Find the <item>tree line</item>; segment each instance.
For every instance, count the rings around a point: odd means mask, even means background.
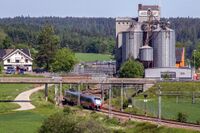
[[[48,24],[53,26],[55,30],[55,34],[59,37],[60,41],[60,47],[66,47],[70,49],[75,52],[100,53],[113,53],[115,45],[115,18],[88,18],[68,17],[64,18],[56,17],[41,17],[37,18],[27,17],[16,17],[14,18],[4,18],[0,19],[0,48],[21,48],[28,47],[32,49],[32,51],[38,51],[40,46],[37,40],[40,31],[44,25]],[[191,58],[192,51],[200,45],[200,18],[186,18],[163,18],[163,20],[171,22],[171,26],[176,32],[177,47],[186,47],[186,54],[187,58]]]
[[[9,48],[16,47],[14,48],[23,47],[29,47],[33,48],[38,51],[39,45],[37,41],[38,36],[41,29],[47,24],[52,25],[55,30],[55,34],[60,38],[60,46],[69,48],[75,52],[98,53],[112,53],[114,48],[115,43],[115,39],[112,37],[115,33],[115,28],[113,25],[115,20],[111,18],[76,18],[68,17],[64,18],[54,17],[43,17],[39,18],[21,17],[17,17],[13,18],[6,18],[0,19],[0,48]]]

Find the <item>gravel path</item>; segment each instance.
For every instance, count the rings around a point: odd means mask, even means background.
[[[30,110],[35,108],[35,106],[31,104],[30,97],[32,94],[40,90],[43,90],[45,88],[44,84],[43,86],[37,87],[33,89],[20,93],[15,99],[16,102],[14,103],[18,103],[16,104],[20,105],[20,108],[15,110],[15,111],[19,111]]]

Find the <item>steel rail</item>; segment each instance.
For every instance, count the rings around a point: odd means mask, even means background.
[[[111,113],[114,117],[118,117],[118,118],[120,117],[131,120],[131,119],[134,120],[134,119],[137,120],[146,122],[150,122],[156,124],[170,127],[179,128],[190,129],[200,131],[200,125],[195,124],[191,123],[184,123],[178,122],[174,120],[160,119],[153,117],[148,116],[136,115],[131,114],[112,109]],[[109,112],[107,108],[102,108],[100,111],[100,112],[108,114]]]

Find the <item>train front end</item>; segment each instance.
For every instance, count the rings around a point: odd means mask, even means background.
[[[95,107],[98,111],[98,109],[102,109],[103,103],[102,104],[102,99],[97,97],[95,97],[94,100],[94,109]]]

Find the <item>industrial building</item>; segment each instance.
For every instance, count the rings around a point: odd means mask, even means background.
[[[132,18],[126,17],[122,18],[116,18],[116,48],[117,46],[116,55],[117,70],[119,70],[120,65],[130,58],[142,62],[146,70],[145,77],[149,78],[158,77],[162,77],[162,73],[175,73],[175,78],[184,77],[184,75],[180,76],[179,71],[181,71],[181,67],[184,67],[184,62],[183,64],[184,58],[180,50],[176,52],[175,42],[175,31],[170,28],[170,23],[168,22],[161,21],[161,13],[159,5],[146,5],[138,4],[138,18]],[[191,79],[191,70],[187,68],[183,68],[181,73],[185,73],[186,77],[190,76]],[[176,53],[182,56],[180,58],[178,62],[177,60]],[[156,76],[150,75],[150,71],[158,74]],[[179,70],[176,68],[179,67]]]

